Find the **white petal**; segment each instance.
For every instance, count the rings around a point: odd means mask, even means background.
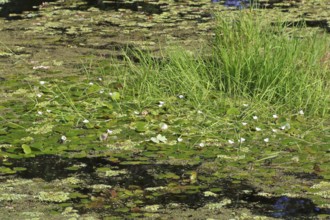
[[[278,117],[278,115],[274,114],[273,117],[275,119],[279,118]]]
[[[298,113],[301,115],[304,115],[304,111],[302,110],[301,109]]]
[[[269,138],[265,138],[264,141],[264,142],[268,143],[266,142],[269,142]]]
[[[45,66],[41,65],[39,66],[35,66],[34,65],[33,70],[42,69],[49,69],[49,66]]]
[[[246,142],[245,141],[246,139],[245,138],[241,138],[237,141],[240,143]]]
[[[234,144],[234,141],[232,140],[228,140],[229,145],[230,144]]]
[[[177,140],[178,142],[182,142],[183,140],[180,136]]]
[[[248,124],[246,122],[242,122],[242,125],[245,126]]]
[[[47,82],[43,81],[38,82],[41,84],[39,85],[43,85]]]
[[[84,118],[83,123],[89,123],[89,120],[85,119]]]
[[[258,119],[258,116],[253,116],[253,119],[256,120]]]
[[[262,129],[258,127],[256,127],[256,131],[261,131]]]

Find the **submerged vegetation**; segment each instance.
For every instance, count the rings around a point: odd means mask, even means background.
[[[8,49],[0,53],[4,57],[18,57],[17,65],[27,66],[32,73],[0,76],[1,93],[0,110],[0,219],[149,219],[220,219],[237,219],[310,218],[327,219],[330,215],[330,177],[329,156],[330,150],[329,91],[329,36],[323,30],[307,27],[306,23],[295,23],[271,19],[261,10],[242,11],[222,11],[220,16],[215,16],[215,26],[207,44],[195,45],[194,50],[175,46],[147,52],[140,48],[129,47],[119,59],[104,58],[101,62],[97,61],[84,62],[78,73],[66,72],[62,74],[58,69],[64,66],[63,61],[53,60],[43,63],[25,60],[22,48]],[[58,32],[58,26],[54,21],[52,28]]]

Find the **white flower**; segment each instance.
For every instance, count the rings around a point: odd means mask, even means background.
[[[182,142],[184,140],[180,137],[178,138],[177,139],[178,142]]]
[[[94,83],[92,82],[90,82],[89,85],[94,85]]]
[[[200,110],[197,111],[198,114],[202,114],[203,112]]]
[[[102,94],[104,93],[104,90],[100,90],[99,93]]]
[[[279,128],[282,129],[280,130],[290,129],[290,125],[291,124],[287,123]]]
[[[264,141],[264,142],[268,143],[269,142],[269,138],[265,138]]]
[[[278,131],[276,129],[272,129],[272,132],[276,133]]]
[[[246,142],[245,141],[246,139],[245,138],[241,138],[237,141],[240,143]]]
[[[234,144],[234,141],[232,140],[228,140],[229,145],[230,144]]]
[[[107,130],[107,134],[111,134],[110,135],[114,132],[112,130],[108,129]]]
[[[41,111],[36,112],[39,114],[37,115],[42,115],[44,113]]]
[[[253,119],[256,120],[258,119],[258,116],[253,116]]]
[[[47,113],[51,113],[53,111],[48,109],[46,111]]]
[[[39,85],[43,85],[47,82],[43,81],[38,82],[41,84]]]
[[[242,125],[245,126],[248,124],[246,122],[242,122]]]
[[[275,119],[279,118],[278,117],[278,115],[274,114],[273,117]]]
[[[304,111],[302,110],[301,109],[298,113],[298,114],[303,115],[304,115]]]
[[[199,143],[199,147],[204,147],[206,145],[203,143]]]
[[[64,143],[67,139],[67,137],[63,135],[62,134],[61,139]]]
[[[89,120],[85,119],[84,118],[83,123],[89,123]]]
[[[39,98],[43,97],[42,96],[42,93],[38,93],[37,96]]]
[[[161,107],[166,103],[163,101],[159,101],[159,105],[157,106]]]
[[[257,130],[255,131],[261,131],[262,129],[258,127],[254,128]]]
[[[141,114],[137,111],[132,112],[136,115],[137,115]]]
[[[243,104],[244,107],[248,107],[250,105],[246,104]]]
[[[168,125],[164,123],[161,124],[161,129],[164,130],[168,129]]]
[[[102,81],[102,78],[100,77],[97,79],[100,81]]]
[[[182,95],[177,96],[181,99],[183,99],[185,97]]]

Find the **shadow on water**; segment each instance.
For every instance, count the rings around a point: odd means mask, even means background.
[[[112,10],[127,9],[135,12],[138,11],[143,12],[147,14],[159,14],[163,13],[162,7],[169,5],[165,3],[159,3],[155,4],[149,3],[145,1],[124,2],[114,1],[99,1],[99,4],[95,5],[99,8],[103,10]],[[88,3],[91,5],[95,4],[92,0]]]
[[[143,190],[145,195],[149,193],[145,188],[152,187],[157,187],[173,185],[174,190],[163,193],[159,193],[157,196],[145,197],[142,200],[144,205],[151,205],[156,204],[167,205],[171,203],[178,203],[192,209],[203,207],[209,203],[214,203],[221,202],[225,197],[233,201],[226,207],[235,209],[240,208],[247,208],[254,214],[286,219],[308,219],[313,218],[320,214],[330,214],[330,209],[318,208],[311,200],[303,198],[292,198],[284,196],[280,197],[266,197],[258,195],[258,190],[242,180],[238,183],[230,179],[218,179],[212,182],[204,183],[202,180],[197,183],[191,183],[183,180],[189,178],[186,173],[192,170],[196,170],[196,166],[184,166],[157,164],[145,164],[123,165],[119,161],[115,162],[111,162],[106,158],[67,158],[51,155],[44,155],[32,158],[28,158],[16,160],[12,159],[9,162],[11,163],[10,167],[25,167],[26,170],[18,172],[15,176],[28,179],[37,178],[41,178],[46,181],[50,181],[69,177],[74,175],[85,180],[88,185],[99,184],[105,184],[121,188],[128,189],[133,186]],[[126,174],[108,177],[97,175],[97,169],[106,167],[112,170],[126,170]],[[75,189],[80,193],[97,196],[104,196],[109,199],[109,193],[102,192],[97,195],[90,188],[83,187]],[[205,196],[204,192],[215,188],[220,189],[218,193],[218,197]],[[155,178],[158,176],[167,173],[173,174],[178,178]],[[73,170],[68,168],[77,166],[79,169]],[[80,212],[87,212],[86,208],[82,208]],[[116,212],[107,208],[106,212]]]
[[[160,14],[164,11],[160,8],[168,4],[163,3],[153,4],[143,1],[125,2],[113,1],[91,0],[84,0],[85,4],[77,8],[86,9],[90,7],[97,7],[102,10],[111,10],[128,9],[134,11],[134,12],[139,11],[143,12],[147,14]],[[18,15],[26,11],[37,11],[39,8],[39,6],[48,2],[55,2],[59,0],[32,0],[24,2],[23,4],[21,0],[11,0],[6,3],[0,5],[0,17],[4,17],[8,19],[18,19],[21,17]],[[10,14],[17,14],[17,16],[10,16]],[[74,10],[74,7],[69,9]],[[67,3],[68,5],[71,3]]]
[[[46,2],[54,2],[57,0],[34,0],[24,1],[24,3],[20,0],[11,0],[1,5],[0,6],[0,17],[4,17],[8,18],[8,16],[12,13],[17,14],[21,13],[25,11],[37,11],[38,9],[37,5],[38,6]],[[10,18],[13,19],[15,19],[15,17]]]

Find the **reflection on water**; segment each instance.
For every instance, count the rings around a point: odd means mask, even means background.
[[[292,217],[303,216],[308,215],[312,213],[323,214],[330,214],[330,209],[323,209],[316,207],[314,203],[310,200],[309,199],[297,198],[290,198],[286,196],[283,196],[276,200],[276,201],[274,205],[273,204],[274,211],[272,214],[273,217],[280,218],[292,216]]]
[[[246,7],[250,4],[250,0],[226,0],[224,4],[225,6],[229,7],[233,7],[242,8]]]

